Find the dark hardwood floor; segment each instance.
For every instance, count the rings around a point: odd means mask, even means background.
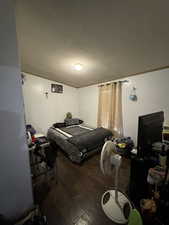
[[[102,210],[100,202],[102,194],[107,190],[111,189],[114,184],[113,177],[115,176],[110,177],[106,177],[102,174],[99,166],[100,154],[94,156],[85,162],[81,165],[77,165],[72,163],[61,153],[59,153],[57,159],[57,183],[51,183],[50,190],[46,191],[44,200],[40,203],[42,211],[47,217],[49,224],[50,225],[108,225],[113,224],[105,215]],[[121,190],[126,191],[128,187],[129,179],[130,167],[130,163],[128,159],[124,159],[120,171],[119,186]],[[44,188],[45,191],[45,185]]]

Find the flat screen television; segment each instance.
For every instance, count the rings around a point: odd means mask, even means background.
[[[138,122],[138,135],[137,144],[138,156],[142,158],[146,157],[151,155],[152,148],[152,144],[156,142],[161,142],[162,140],[162,135],[164,119],[164,112],[162,111],[160,112],[158,112],[142,116],[139,117]]]

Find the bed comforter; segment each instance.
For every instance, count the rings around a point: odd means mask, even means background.
[[[63,150],[68,156],[71,161],[78,163],[82,162],[85,159],[97,152],[101,150],[103,145],[105,141],[105,139],[110,139],[112,136],[112,132],[108,130],[101,127],[101,128],[92,129],[84,126],[76,125],[77,126],[64,127],[59,129],[54,127],[49,128],[47,135],[49,142],[53,142]]]

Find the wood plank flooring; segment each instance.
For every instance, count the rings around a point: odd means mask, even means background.
[[[102,210],[100,202],[102,194],[107,190],[111,189],[114,184],[113,177],[115,176],[110,177],[106,177],[101,173],[99,165],[100,154],[94,156],[85,162],[80,166],[72,163],[61,153],[59,153],[57,159],[57,178],[58,182],[56,185],[55,183],[51,185],[50,191],[45,193],[45,199],[40,203],[42,211],[47,217],[49,225],[108,225],[113,224],[104,214]],[[121,190],[126,191],[128,187],[129,179],[130,167],[130,163],[128,159],[124,159],[120,171],[119,186]]]

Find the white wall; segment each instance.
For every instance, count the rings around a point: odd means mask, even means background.
[[[80,117],[84,122],[87,125],[94,128],[97,127],[97,121],[98,103],[98,85],[87,86],[89,87],[79,88],[78,91],[78,97],[79,111],[79,115]]]
[[[32,207],[33,203],[30,172],[28,151],[26,141],[23,102],[22,91],[20,79],[20,69],[18,63],[15,23],[14,9],[11,0],[2,0],[0,10],[0,28],[1,34],[0,49],[0,125],[1,129],[0,134],[0,201],[0,214],[1,214],[10,219],[19,217],[26,211]]]
[[[131,136],[136,143],[137,136],[138,116],[162,110],[164,110],[165,114],[165,119],[169,121],[169,102],[168,98],[169,92],[169,69],[153,72],[131,77],[125,78],[131,82],[128,84],[123,84],[123,93],[122,97],[123,103],[123,111],[124,131],[125,136]],[[79,113],[80,117],[84,120],[86,124],[96,127],[97,125],[98,96],[98,88],[97,84],[92,86],[86,87],[78,89],[79,99]],[[129,99],[129,95],[134,85],[137,89],[138,100],[137,102],[133,102]]]
[[[38,132],[46,133],[48,129],[53,123],[58,122],[63,122],[67,112],[71,112],[74,117],[78,117],[78,93],[77,89],[63,84],[63,94],[51,93],[51,83],[57,83],[52,81],[35,76],[28,74],[24,73],[26,76],[25,82],[23,86],[23,90],[25,109],[26,118],[26,122],[32,124]],[[44,92],[50,93],[47,99]]]

